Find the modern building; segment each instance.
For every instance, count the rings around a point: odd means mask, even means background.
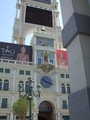
[[[69,79],[68,66],[66,54],[66,50],[65,52],[62,47],[61,30],[59,22],[58,2],[54,1],[46,0],[32,0],[17,0],[16,7],[16,14],[13,28],[12,43],[5,43],[1,42],[0,45],[0,120],[15,120],[19,118],[13,114],[12,107],[13,103],[19,98],[18,86],[20,82],[21,84],[22,82],[23,88],[22,94],[24,95],[28,88],[28,76],[32,76],[35,82],[34,83],[34,91],[37,91],[36,87],[38,83],[42,85],[42,90],[41,94],[40,99],[35,98],[34,96],[34,101],[35,105],[33,111],[33,120],[69,120],[68,101],[68,94],[70,94],[70,86]],[[29,45],[27,47],[25,44],[25,39],[28,34],[33,33],[33,36]],[[27,118],[27,120],[29,115],[28,113]]]

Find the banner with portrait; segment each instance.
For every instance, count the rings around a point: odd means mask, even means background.
[[[66,51],[62,50],[56,50],[56,54],[57,64],[59,66],[65,67],[63,66],[68,66],[67,53]]]
[[[25,61],[32,62],[32,46],[21,45],[19,44],[8,43],[0,42],[0,58],[5,59],[16,60]]]

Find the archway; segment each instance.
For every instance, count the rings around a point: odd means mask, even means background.
[[[53,104],[54,103],[52,103],[49,101],[42,101],[39,106],[38,108],[39,108],[38,120],[55,120],[55,114],[54,110],[55,108]]]

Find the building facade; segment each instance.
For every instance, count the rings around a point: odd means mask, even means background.
[[[11,44],[5,43],[1,43],[2,45],[0,49],[1,58],[0,59],[0,119],[3,120],[15,120],[19,118],[17,116],[13,114],[12,107],[13,103],[19,98],[18,86],[20,82],[23,86],[23,90],[22,92],[23,96],[27,91],[28,85],[28,76],[32,76],[35,82],[34,83],[34,91],[38,91],[37,90],[36,88],[37,84],[41,84],[42,88],[40,99],[38,99],[34,97],[34,101],[35,105],[33,111],[33,120],[42,120],[40,119],[49,120],[69,120],[68,101],[68,94],[70,94],[70,87],[69,78],[68,67],[67,59],[63,57],[66,56],[66,51],[62,50],[61,27],[60,29],[59,19],[58,2],[54,1],[49,1],[43,0],[45,1],[40,1],[34,0],[36,1],[26,0],[17,0],[16,7],[16,14],[13,29],[12,42]],[[30,41],[30,45],[26,46],[25,43],[25,39],[28,34],[33,33],[33,36]],[[16,54],[17,49],[18,49],[21,48],[21,53]],[[28,51],[28,54],[22,55],[22,53],[26,53],[24,52]],[[30,114],[27,114],[27,120],[29,115]],[[14,58],[15,54],[17,56]],[[30,47],[31,49],[28,48]]]

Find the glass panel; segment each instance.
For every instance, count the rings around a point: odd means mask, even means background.
[[[42,61],[41,58],[38,58],[38,64],[41,64]]]
[[[8,91],[9,89],[9,83],[6,83],[4,82],[3,90]]]
[[[67,84],[67,93],[70,94],[71,93],[70,86],[71,85]]]
[[[64,74],[60,74],[61,78],[64,78]]]
[[[63,100],[63,109],[67,109],[67,101],[65,100]]]
[[[69,78],[69,74],[66,74],[66,78]]]
[[[62,85],[62,93],[66,93],[65,89],[65,85],[63,83]]]
[[[2,90],[2,80],[0,78],[0,90]]]
[[[30,71],[26,71],[26,75],[30,75]]]
[[[0,72],[3,72],[4,69],[2,68],[0,68]]]
[[[20,74],[24,74],[24,70],[20,70],[19,73]]]
[[[10,69],[5,69],[5,73],[10,73]]]
[[[0,90],[2,90],[2,82],[0,82]]]
[[[2,98],[2,108],[7,108],[7,98]]]
[[[53,63],[53,60],[51,59],[50,58],[50,63],[54,64]]]

